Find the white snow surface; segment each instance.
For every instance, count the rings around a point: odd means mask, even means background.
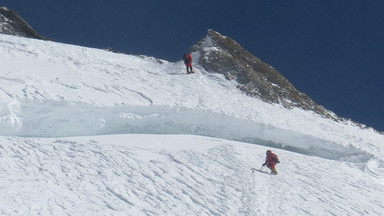
[[[0,36],[0,215],[384,215],[384,136],[370,128],[362,129],[350,121],[336,122],[313,113],[299,109],[286,109],[279,105],[269,104],[248,96],[236,88],[236,83],[227,80],[220,74],[206,72],[194,61],[194,74],[186,75],[183,62],[169,62],[151,57],[111,53],[103,50],[4,35]],[[251,173],[251,168],[261,169],[267,148],[278,154],[281,162],[277,166],[278,176],[269,175],[267,168]],[[200,54],[193,53],[194,60]]]

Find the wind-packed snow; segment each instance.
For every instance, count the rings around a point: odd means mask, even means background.
[[[371,129],[362,129],[351,122],[336,122],[299,109],[288,110],[278,105],[268,104],[246,95],[236,88],[236,83],[227,80],[221,75],[204,71],[195,60],[194,65],[195,74],[187,75],[182,62],[169,62],[145,56],[136,56],[112,53],[107,51],[51,42],[0,35],[0,154],[0,214],[11,215],[244,215],[384,215],[384,136]],[[277,167],[279,175],[274,176],[261,172],[251,173],[250,168],[261,168],[267,149],[271,149],[279,155],[281,162]],[[200,53],[193,53],[194,61]]]

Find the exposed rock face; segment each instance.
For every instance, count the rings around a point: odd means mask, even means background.
[[[319,114],[336,119],[336,115],[317,104],[305,94],[300,92],[293,87],[293,85],[271,66],[263,62],[240,46],[237,42],[230,38],[222,35],[212,30],[208,30],[207,36],[190,48],[190,52],[199,57],[198,62],[208,71],[224,74],[227,79],[238,81],[238,88],[250,95],[261,99],[267,102],[280,104],[287,108],[299,107],[305,110],[311,110]]]
[[[45,38],[41,36],[36,32],[35,32],[33,28],[18,15],[15,11],[8,9],[4,7],[0,7],[0,33],[5,34],[24,37],[30,38],[41,39],[45,40],[47,38]]]

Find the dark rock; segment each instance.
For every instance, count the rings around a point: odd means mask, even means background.
[[[222,35],[212,30],[208,30],[207,36],[190,48],[190,52],[195,54],[198,58],[199,63],[206,71],[220,73],[230,80],[236,80],[238,84],[238,88],[250,95],[261,99],[266,102],[280,104],[287,108],[297,107],[306,110],[311,110],[321,115],[335,119],[339,119],[336,115],[317,104],[305,94],[295,89],[293,85],[276,70],[271,66],[265,63],[240,46],[237,42],[230,38]]]
[[[23,37],[39,39],[45,40],[47,39],[41,36],[25,21],[14,11],[4,7],[0,7],[0,33],[5,34]]]
[[[110,47],[106,47],[105,49],[104,47],[104,50],[115,53],[120,53],[120,52]]]

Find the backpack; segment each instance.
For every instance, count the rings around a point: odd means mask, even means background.
[[[275,154],[274,153],[274,158],[273,156],[275,163],[280,163],[278,156]]]
[[[191,61],[187,58],[187,54],[185,54],[184,53],[183,58],[185,64],[189,64],[190,62]]]

